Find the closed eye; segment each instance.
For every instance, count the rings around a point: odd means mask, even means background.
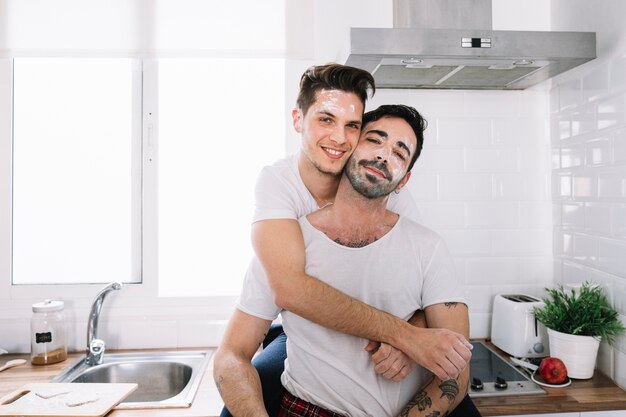
[[[397,152],[393,152],[403,161],[407,160],[406,159],[405,155],[402,153],[398,151],[395,151]]]

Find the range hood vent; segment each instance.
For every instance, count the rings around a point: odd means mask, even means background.
[[[377,88],[518,90],[529,87],[596,58],[596,41],[594,32],[500,31],[491,30],[491,0],[394,0],[394,28],[350,28],[350,52],[345,64],[365,69],[374,75]]]

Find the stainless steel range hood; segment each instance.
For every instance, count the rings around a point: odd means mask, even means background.
[[[373,74],[378,88],[515,90],[524,89],[591,60],[596,58],[595,32],[497,31],[491,30],[492,24],[491,0],[394,0],[394,28],[350,28],[350,52],[345,64],[365,69]]]

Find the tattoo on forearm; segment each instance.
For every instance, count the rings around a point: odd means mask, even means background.
[[[426,417],[438,417],[442,414],[438,411],[433,411],[433,412],[427,415]]]
[[[425,391],[419,391],[400,413],[401,417],[408,417],[411,409],[417,405],[419,411],[423,411],[432,406],[432,400]]]
[[[454,308],[459,304],[456,302],[445,302],[444,304],[448,309],[453,308]]]
[[[454,379],[450,379],[442,382],[439,386],[442,392],[440,399],[441,398],[445,397],[448,399],[448,403],[453,403],[460,391],[458,383]]]

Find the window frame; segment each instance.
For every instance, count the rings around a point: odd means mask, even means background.
[[[135,82],[133,126],[134,134],[139,136],[138,144],[141,154],[141,226],[141,283],[125,284],[123,290],[109,302],[114,305],[117,313],[135,317],[162,317],[165,310],[171,318],[182,320],[191,314],[209,318],[210,322],[225,323],[234,307],[237,295],[201,296],[160,296],[158,278],[158,115],[158,69],[160,56],[150,57],[139,57],[126,54],[115,55],[103,54],[107,57],[134,58],[141,64],[134,75]],[[0,297],[1,311],[7,312],[8,316],[28,317],[31,303],[53,297],[66,300],[66,310],[75,311],[79,319],[83,316],[79,309],[86,309],[95,295],[105,284],[100,283],[62,284],[12,284],[12,184],[13,104],[13,58],[24,56],[41,56],[23,53],[0,55],[0,88],[7,93],[0,96]],[[44,56],[68,56],[61,53],[50,53]],[[78,54],[70,56],[103,56],[96,54]]]
[[[156,83],[156,64],[145,59],[131,58],[136,61],[133,70],[132,113],[132,153],[139,152],[142,156],[133,158],[133,170],[139,178],[132,179],[133,193],[137,193],[141,196],[140,207],[133,207],[133,221],[140,221],[139,232],[140,249],[137,260],[132,263],[139,265],[140,282],[125,284],[124,294],[131,297],[158,297],[158,279],[155,268],[146,268],[147,264],[146,259],[156,258],[156,230],[146,226],[146,221],[155,222],[157,209],[145,203],[145,198],[155,200],[156,179],[154,173],[146,172],[155,168],[145,161],[156,159],[156,124],[153,122],[157,103],[156,90],[144,87],[146,81]],[[7,185],[7,192],[0,194],[0,213],[7,213],[6,217],[0,219],[0,276],[7,277],[0,280],[0,294],[6,295],[6,299],[39,299],[49,297],[53,285],[54,292],[63,294],[63,298],[78,298],[95,293],[106,284],[100,283],[56,284],[13,284],[12,275],[12,234],[13,140],[13,93],[14,57],[0,59],[0,84],[7,93],[0,98],[0,122],[5,128],[0,131],[0,166],[5,168],[0,173],[0,184]],[[152,119],[145,120],[143,116],[154,111]],[[146,251],[153,251],[150,255]]]
[[[130,92],[130,113],[125,113],[126,117],[130,117],[130,154],[126,153],[126,157],[130,157],[130,166],[124,165],[130,169],[130,180],[128,184],[130,188],[130,213],[129,211],[131,236],[130,243],[130,251],[131,263],[124,279],[128,279],[132,283],[142,283],[142,277],[142,212],[142,153],[141,132],[142,122],[141,115],[142,93],[142,64],[140,59],[129,57],[38,57],[13,57],[12,62],[12,75],[19,75],[14,72],[24,64],[25,68],[46,67],[46,59],[52,59],[52,66],[61,65],[71,71],[77,68],[82,72],[92,71],[81,66],[86,64],[90,68],[106,68],[108,64],[123,65],[129,71],[124,74],[130,79],[130,91],[124,89],[126,95]],[[15,269],[12,264],[11,273],[11,286],[35,285],[27,281],[32,278],[22,278],[22,282],[16,282]],[[15,236],[16,226],[13,215],[15,208],[15,193],[12,193],[11,210],[11,236]],[[11,135],[12,157],[10,162],[16,165],[15,145],[17,140],[12,130]],[[84,285],[89,277],[82,277],[76,281],[76,285]],[[14,95],[15,89],[11,93],[13,100],[12,112],[18,99]],[[17,59],[35,60],[18,65]],[[40,285],[62,285],[56,282],[49,282]],[[15,242],[11,241],[11,252],[16,250]],[[17,182],[13,176],[10,184],[13,188]],[[12,89],[16,84],[15,79],[12,78]],[[22,154],[19,159],[30,157]],[[15,126],[19,131],[24,128],[19,126]],[[13,252],[10,261],[14,262]],[[99,281],[102,286],[107,283]],[[15,175],[15,167],[11,171]],[[92,146],[99,145],[92,142]],[[15,115],[12,118],[15,124]],[[24,103],[22,98],[19,103]],[[24,167],[20,167],[23,173]]]
[[[138,64],[133,75],[133,149],[141,153],[140,166],[140,181],[133,181],[133,188],[137,183],[140,188],[133,191],[141,194],[140,212],[141,218],[141,250],[139,262],[141,266],[141,282],[125,284],[123,291],[124,296],[117,303],[122,307],[186,306],[191,308],[211,305],[210,311],[220,314],[231,309],[236,296],[161,297],[158,293],[158,197],[157,193],[158,149],[158,59],[144,58],[137,58]],[[0,185],[4,191],[0,192],[0,275],[0,302],[18,305],[20,300],[32,300],[49,298],[51,294],[62,294],[64,299],[81,299],[93,297],[105,284],[100,283],[62,284],[12,284],[12,235],[13,109],[13,57],[0,59],[0,85],[7,93],[0,96]]]

